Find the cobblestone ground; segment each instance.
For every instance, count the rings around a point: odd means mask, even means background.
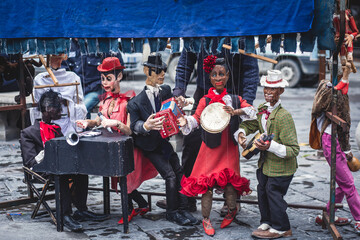
[[[83,223],[86,230],[82,233],[73,233],[66,230],[62,232],[57,232],[48,215],[39,216],[34,219],[30,218],[34,203],[6,209],[0,209],[0,239],[132,239],[252,239],[250,235],[253,229],[258,227],[260,218],[257,205],[243,204],[235,222],[225,229],[220,229],[222,218],[218,215],[223,202],[214,202],[211,217],[217,234],[212,238],[205,235],[202,226],[184,227],[178,226],[165,220],[164,210],[158,208],[154,203],[163,197],[152,197],[152,211],[142,217],[135,217],[130,224],[130,234],[122,234],[122,228],[117,223],[121,216],[121,203],[119,194],[111,193],[111,219],[100,223],[88,222]],[[299,143],[303,143],[298,159],[299,166],[286,197],[287,203],[324,206],[329,198],[329,183],[330,169],[326,161],[310,161],[305,158],[317,153],[307,146],[311,107],[315,88],[300,88],[298,89],[287,89],[282,98],[283,106],[291,112],[296,124]],[[22,163],[18,142],[0,142],[0,201],[12,200],[27,196],[27,189],[23,181]],[[294,235],[288,239],[333,239],[327,230],[315,225],[315,216],[322,213],[317,210],[299,209],[289,208],[288,213]],[[355,142],[354,134],[356,126],[360,120],[360,105],[359,84],[352,83],[354,87],[350,89],[351,112],[353,124],[351,130],[352,135],[351,142],[355,156],[360,157],[359,149]],[[256,200],[256,187],[257,181],[255,176],[256,164],[256,158],[247,161],[241,158],[241,174],[251,180],[252,194],[243,199]],[[88,206],[92,211],[101,213],[103,209],[101,192],[89,191]],[[148,191],[164,192],[164,182],[159,176],[143,183],[139,190]],[[337,228],[344,239],[355,239],[360,237],[354,233],[352,225]],[[90,186],[101,187],[102,183],[102,177],[90,176]],[[344,199],[344,209],[338,211],[337,215],[351,218],[350,211]],[[360,172],[353,174],[358,192],[360,189]],[[262,102],[262,88],[259,88],[255,106]],[[197,202],[198,211],[194,215],[201,220],[200,201]],[[21,216],[8,217],[5,213],[20,213]],[[50,200],[50,206],[54,207],[54,202]],[[129,86],[134,83],[128,82]]]

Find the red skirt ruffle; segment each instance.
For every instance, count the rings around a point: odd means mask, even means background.
[[[239,195],[247,195],[251,193],[250,187],[250,180],[244,177],[237,175],[232,169],[226,168],[221,171],[217,173],[214,173],[208,176],[202,175],[198,178],[190,177],[186,178],[184,175],[181,181],[182,190],[179,192],[187,196],[196,196],[199,194],[203,194],[210,188],[215,187],[219,187],[223,189],[229,183],[233,185]]]

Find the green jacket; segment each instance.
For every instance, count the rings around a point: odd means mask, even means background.
[[[271,112],[267,121],[267,131],[270,135],[273,132],[274,136],[273,140],[286,146],[286,157],[282,158],[277,156],[273,153],[266,151],[262,151],[260,157],[258,164],[259,169],[263,164],[263,173],[268,176],[272,177],[287,176],[293,175],[295,173],[297,166],[297,162],[296,157],[299,153],[300,148],[297,141],[297,136],[294,122],[290,113],[280,105]],[[257,113],[257,120],[245,121],[242,122],[239,127],[245,130],[246,135],[254,133],[259,130],[260,133],[265,133],[261,123],[262,114]],[[263,104],[261,104],[258,109],[258,113],[264,110],[268,107]]]

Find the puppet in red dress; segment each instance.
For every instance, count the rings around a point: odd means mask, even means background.
[[[350,9],[345,9],[345,38],[343,43],[341,47],[340,56],[342,66],[345,67],[346,65],[351,66],[353,72],[356,72],[356,69],[353,63],[353,41],[359,33],[359,31],[355,23],[355,21],[351,13]],[[340,13],[339,0],[337,2],[337,10],[333,17],[333,23],[336,31],[335,38],[336,43],[339,39],[340,33]],[[335,87],[336,90],[341,90],[342,94],[345,95],[347,94],[349,85],[349,81],[341,80]]]
[[[120,82],[123,76],[122,71],[125,67],[121,65],[119,59],[115,57],[108,57],[103,60],[102,64],[98,66],[98,69],[101,73],[102,88],[106,91],[101,97],[100,107],[99,109],[105,118],[102,122],[98,116],[95,120],[78,120],[77,123],[81,128],[93,127],[101,125],[104,127],[111,127],[113,131],[117,131],[126,135],[131,135],[132,133],[130,129],[130,118],[126,108],[129,99],[135,96],[135,94],[132,90],[125,93],[120,93]],[[144,157],[139,149],[134,148],[134,171],[127,176],[128,204],[130,215],[128,216],[129,222],[135,215],[143,215],[149,211],[148,203],[136,189],[140,186],[143,181],[153,178],[158,174],[155,168],[148,159]],[[119,179],[114,177],[112,179],[112,188],[116,189]],[[138,208],[134,209],[132,201],[133,200],[138,204]],[[118,224],[123,224],[123,218],[121,218]]]
[[[215,230],[212,226],[209,218],[212,204],[213,188],[220,188],[224,190],[227,205],[229,210],[222,223],[221,228],[228,226],[233,220],[236,214],[236,199],[238,195],[246,195],[250,193],[249,180],[240,176],[239,155],[238,145],[233,136],[239,125],[240,117],[244,119],[250,119],[255,116],[256,110],[238,95],[231,95],[227,93],[225,86],[229,77],[229,71],[225,63],[224,59],[216,58],[216,56],[208,56],[204,61],[204,70],[209,73],[211,82],[213,86],[205,96],[201,99],[194,115],[179,118],[179,124],[184,135],[186,135],[199,126],[201,113],[207,105],[218,102],[224,104],[223,108],[232,116],[229,125],[219,134],[211,134],[202,129],[202,144],[191,174],[188,178],[184,176],[181,182],[182,190],[180,192],[188,196],[195,196],[202,194],[201,202],[203,219],[203,226],[206,233],[211,236],[215,234]]]

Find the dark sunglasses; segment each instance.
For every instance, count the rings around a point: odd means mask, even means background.
[[[159,74],[163,71],[166,73],[167,68],[151,68],[151,70],[155,72],[157,74]]]

